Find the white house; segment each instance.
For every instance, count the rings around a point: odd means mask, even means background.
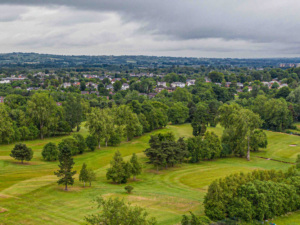
[[[71,86],[71,83],[63,83],[63,87],[66,88]]]
[[[179,87],[181,88],[185,87],[185,83],[179,82],[173,82],[172,84],[171,82],[171,87]]]
[[[10,83],[10,80],[2,80],[4,81],[0,81],[0,84],[3,84]]]
[[[188,86],[195,85],[196,80],[190,80],[188,79],[186,83],[187,85]]]
[[[129,89],[129,85],[127,83],[123,83],[125,84],[122,84],[122,90],[125,90]]]
[[[166,85],[167,87],[166,82],[157,82],[157,86],[161,86],[166,87]]]

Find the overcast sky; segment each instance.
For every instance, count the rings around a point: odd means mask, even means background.
[[[270,57],[300,57],[300,0],[295,0],[0,0],[0,53],[17,52],[28,52],[83,55],[146,55],[194,57],[235,57],[239,58]]]

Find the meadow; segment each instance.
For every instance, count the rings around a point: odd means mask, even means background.
[[[179,223],[183,215],[191,211],[198,215],[204,215],[204,208],[202,203],[209,184],[214,180],[233,173],[246,172],[258,169],[278,169],[287,170],[290,164],[259,158],[264,157],[289,162],[295,162],[296,157],[300,152],[300,137],[286,134],[267,131],[269,144],[267,149],[256,153],[252,153],[250,162],[243,158],[232,157],[219,159],[214,161],[206,161],[195,164],[179,164],[167,170],[160,170],[158,174],[152,165],[146,163],[147,159],[143,153],[148,146],[148,141],[151,134],[172,131],[176,137],[192,137],[192,130],[190,124],[174,126],[170,125],[164,129],[153,132],[134,139],[129,142],[123,142],[117,147],[103,147],[93,152],[88,152],[74,157],[75,165],[74,169],[77,170],[75,183],[68,192],[63,191],[63,187],[56,184],[57,178],[54,173],[57,169],[58,162],[47,162],[42,159],[41,154],[43,146],[49,142],[59,143],[64,137],[56,137],[24,142],[35,151],[33,160],[23,165],[13,159],[9,155],[14,144],[0,146],[0,224],[85,224],[84,219],[85,215],[97,212],[96,205],[91,201],[97,196],[124,198],[136,205],[146,207],[151,216],[155,216],[161,225],[171,225]],[[130,179],[129,184],[134,187],[133,194],[126,194],[124,188],[127,184],[117,185],[107,181],[105,175],[110,161],[117,149],[121,152],[125,160],[129,159],[132,153],[136,153],[143,164],[143,173],[135,182]],[[78,174],[84,162],[97,173],[97,181],[93,183],[91,187],[84,188],[78,180]],[[300,213],[293,214],[274,219],[275,224],[286,224],[291,225],[300,224]],[[219,127],[207,129],[221,136],[223,128]],[[83,127],[80,132],[85,136],[89,133]]]

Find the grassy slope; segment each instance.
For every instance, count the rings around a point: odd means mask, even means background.
[[[253,154],[251,162],[238,158],[219,159],[211,162],[202,162],[198,164],[182,164],[168,170],[163,170],[156,174],[152,165],[144,163],[143,173],[139,178],[139,182],[129,182],[135,188],[132,195],[125,194],[124,187],[127,185],[115,185],[106,181],[105,174],[115,150],[119,150],[126,159],[135,151],[143,162],[147,160],[142,152],[147,147],[150,134],[145,135],[128,143],[124,142],[120,146],[104,148],[75,157],[75,168],[78,172],[84,161],[97,172],[98,180],[94,183],[92,188],[82,188],[82,184],[78,183],[78,173],[74,185],[69,192],[63,192],[63,187],[56,184],[57,178],[52,174],[57,168],[57,162],[44,162],[41,157],[41,151],[43,147],[50,139],[29,141],[25,143],[35,151],[34,158],[30,163],[23,165],[17,163],[8,156],[13,145],[4,145],[0,147],[0,213],[2,207],[8,211],[0,214],[0,223],[9,224],[84,224],[84,215],[98,211],[91,202],[94,197],[99,195],[124,197],[135,204],[146,207],[152,216],[156,216],[160,224],[175,224],[179,222],[182,214],[192,211],[198,214],[204,214],[202,202],[208,185],[215,179],[223,177],[232,173],[243,171],[250,171],[254,169],[281,169],[285,170],[291,165],[257,158],[255,155],[280,159],[293,162],[296,155],[300,151],[299,147],[289,147],[290,144],[299,143],[300,137],[283,134],[268,132],[269,146],[266,151]],[[177,126],[169,126],[165,129],[156,131],[154,133],[173,131],[177,137],[181,136],[190,137],[192,132],[189,124]],[[300,218],[299,214],[295,213],[291,217],[278,219],[277,224],[300,224],[295,222]],[[221,136],[222,128],[208,128]],[[51,138],[51,141],[58,143],[63,137]],[[86,136],[87,132],[83,127],[80,133]]]

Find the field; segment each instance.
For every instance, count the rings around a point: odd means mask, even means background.
[[[196,164],[181,164],[167,170],[161,170],[158,174],[152,165],[146,164],[147,159],[142,152],[147,148],[149,139],[151,134],[147,134],[130,142],[124,142],[119,146],[98,149],[94,152],[87,152],[82,155],[75,157],[75,169],[79,172],[83,162],[96,171],[98,179],[91,187],[83,188],[76,175],[75,183],[68,192],[63,191],[63,187],[56,184],[57,177],[52,174],[57,170],[57,162],[45,162],[41,156],[41,151],[44,145],[50,141],[57,143],[65,137],[50,138],[43,140],[26,141],[26,144],[34,150],[34,159],[30,162],[23,165],[12,159],[9,154],[14,145],[0,145],[0,224],[84,224],[84,216],[98,211],[92,200],[97,196],[101,195],[105,197],[111,196],[124,198],[136,205],[146,207],[150,214],[156,217],[160,225],[179,224],[182,215],[192,211],[199,215],[204,214],[204,209],[202,203],[209,184],[214,180],[225,176],[234,173],[251,171],[255,169],[278,169],[287,170],[290,164],[260,158],[256,156],[275,159],[287,162],[295,162],[295,158],[300,151],[300,137],[274,132],[267,132],[269,140],[269,145],[267,149],[257,153],[253,153],[249,163],[245,159],[233,157],[203,162]],[[135,188],[130,195],[126,194],[124,189],[125,185],[115,185],[105,179],[106,170],[113,155],[116,150],[120,151],[127,161],[134,151],[143,163],[143,173],[136,182],[130,180],[129,183]],[[178,126],[168,126],[164,129],[152,133],[161,133],[171,131],[178,137],[182,136],[187,137],[193,136],[190,124],[185,124]],[[300,224],[300,213],[294,213],[288,217],[284,216],[273,221],[277,224],[286,224],[291,225]],[[222,127],[208,128],[221,136]],[[87,132],[83,127],[79,133],[87,136]],[[298,145],[293,147],[289,145]]]

